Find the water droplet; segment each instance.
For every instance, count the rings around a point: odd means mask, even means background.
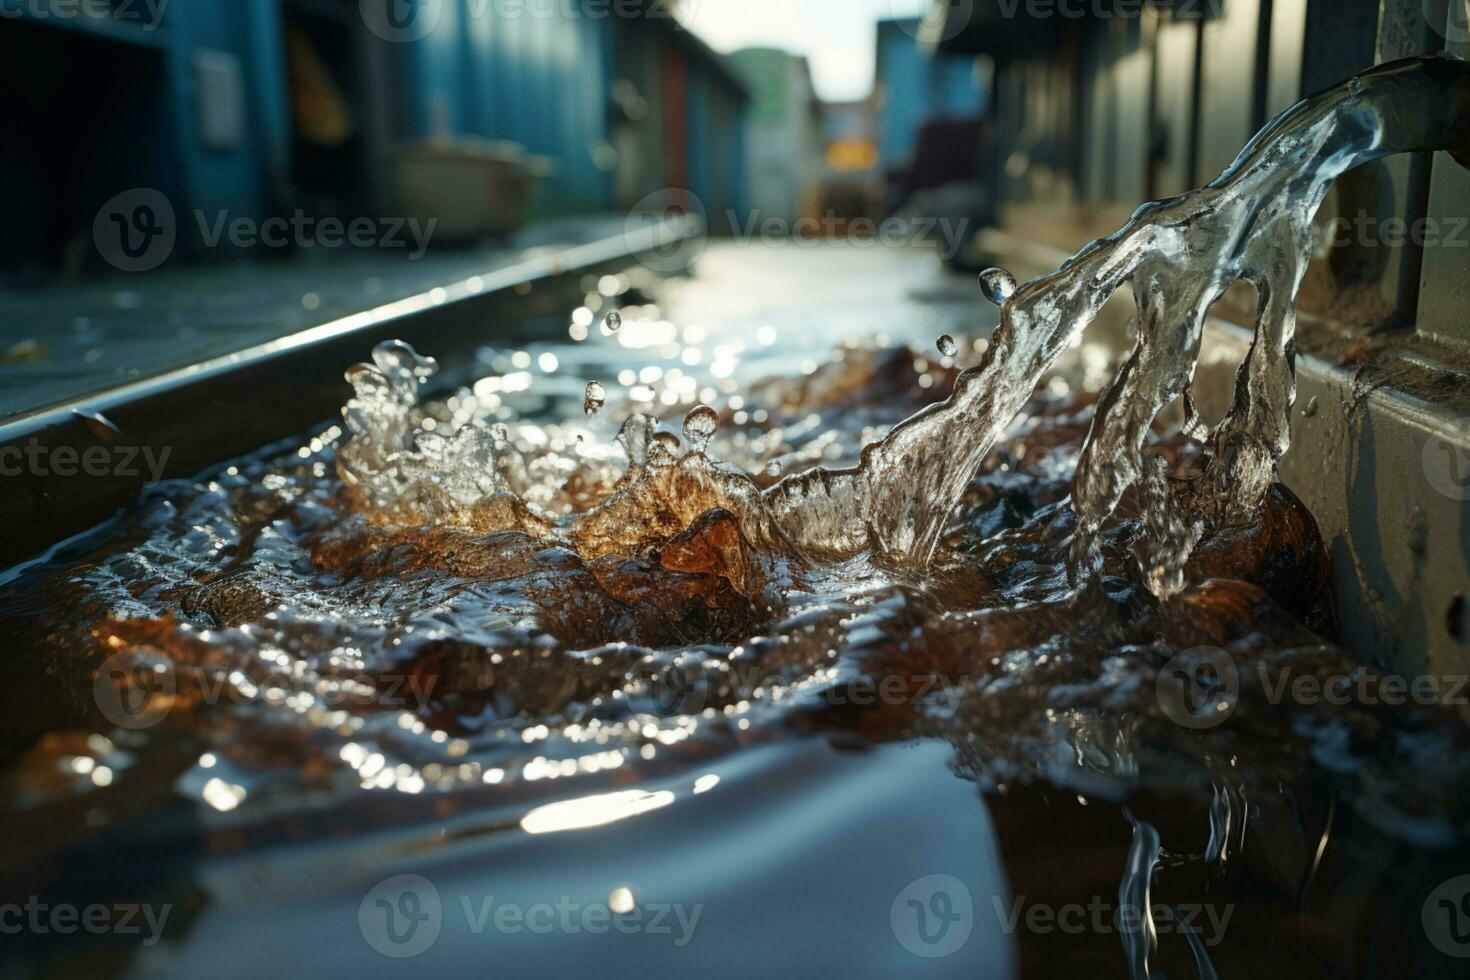
[[[701,404],[695,407],[686,415],[683,426],[684,438],[694,452],[703,453],[719,426],[719,415],[709,406]]]
[[[73,409],[73,414],[85,424],[93,436],[102,442],[111,443],[116,441],[117,437],[122,435],[121,429],[101,412],[78,409]]]
[[[433,358],[421,355],[409,344],[400,340],[390,340],[381,343],[374,347],[372,353],[373,360],[381,372],[391,379],[398,377],[423,381],[433,376],[438,370],[438,364]]]
[[[1319,403],[1317,396],[1312,396],[1302,411],[1303,417],[1313,417],[1318,413]]]
[[[946,357],[954,357],[957,352],[957,345],[955,340],[950,334],[946,334],[939,337],[937,343],[938,348],[941,354]]]
[[[661,431],[654,434],[649,446],[649,461],[651,465],[660,466],[672,464],[677,460],[681,446],[678,437],[671,432]]]
[[[359,363],[348,368],[344,376],[354,389],[359,400],[372,401],[388,398],[390,391],[390,383],[381,371],[371,364]]]
[[[620,887],[613,890],[609,897],[609,907],[614,914],[621,915],[629,915],[636,909],[636,900],[630,889],[626,887]]]
[[[608,313],[605,319],[605,326],[611,332],[616,332],[622,325],[622,317],[618,311],[613,311]]]
[[[764,471],[767,476],[772,477],[779,477],[783,471],[783,466],[781,462],[773,459],[767,463]]]
[[[657,420],[650,415],[635,413],[625,420],[616,439],[622,445],[631,465],[643,465],[647,463],[649,443],[657,427]]]
[[[1010,299],[1017,289],[1017,284],[1013,275],[1003,268],[995,267],[986,270],[980,274],[980,284],[983,295],[991,302],[997,306],[1002,306]]]
[[[604,407],[606,400],[606,392],[604,386],[595,379],[587,383],[584,395],[584,413],[588,416],[594,416]]]

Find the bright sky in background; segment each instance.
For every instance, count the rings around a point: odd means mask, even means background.
[[[851,100],[868,96],[873,83],[877,20],[920,16],[928,0],[682,0],[680,18],[719,52],[727,52],[750,46],[778,47],[810,58],[817,95],[826,100]]]

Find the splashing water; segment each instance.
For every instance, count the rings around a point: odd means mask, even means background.
[[[1282,881],[1320,881],[1313,942],[1335,954],[1377,917],[1338,903],[1343,882],[1410,894],[1403,870],[1335,866],[1336,854],[1388,853],[1384,840],[1447,848],[1470,834],[1462,789],[1469,753],[1459,729],[1374,703],[1316,707],[1273,704],[1267,692],[1296,676],[1375,676],[1333,644],[1326,553],[1310,517],[1271,477],[1290,405],[1290,310],[1312,211],[1332,174],[1393,149],[1434,146],[1465,130],[1464,112],[1429,91],[1463,91],[1463,68],[1431,59],[1380,68],[1283,116],[1210,188],[1142,209],[1126,229],[1024,288],[999,269],[981,278],[1003,317],[982,364],[967,372],[934,358],[927,325],[899,344],[847,345],[803,375],[749,386],[720,413],[711,394],[670,383],[662,414],[619,414],[620,463],[576,409],[608,400],[600,381],[560,386],[566,423],[491,411],[494,384],[420,402],[437,365],[402,343],[383,344],[350,371],[345,442],[334,432],[156,492],[97,539],[29,574],[21,600],[5,595],[0,612],[36,602],[17,689],[35,692],[6,721],[20,727],[7,814],[58,839],[94,841],[93,811],[144,817],[195,802],[209,846],[159,847],[159,859],[253,847],[286,821],[295,840],[335,840],[378,875],[383,863],[347,835],[413,830],[409,850],[471,852],[478,832],[509,848],[505,828],[576,800],[681,798],[709,786],[709,760],[811,731],[848,750],[917,737],[943,738],[955,772],[981,785],[1012,836],[1039,827],[1007,869],[1054,871],[1056,844],[1097,832],[1115,846],[1110,880],[1122,905],[1176,902],[1196,871],[1206,894],[1258,903]],[[1195,418],[1140,453],[1158,408],[1186,389],[1208,303],[1242,275],[1262,289],[1261,325],[1230,417],[1211,434]],[[1131,281],[1139,304],[1138,344],[1106,393],[1038,381],[1114,290]],[[1286,907],[1232,927],[1232,950],[1190,941],[1202,976],[1233,973],[1305,915],[1294,892]],[[1228,723],[1193,715],[1177,662],[1206,648],[1240,686]],[[118,734],[108,698],[124,704],[157,675],[171,682],[157,726]],[[1169,952],[1170,935],[1152,922],[1120,940],[1135,976]],[[1307,803],[1338,791],[1352,807],[1325,858]],[[1250,879],[1245,827],[1305,862]],[[777,804],[729,772],[720,784],[742,822]],[[1234,525],[1219,487],[1263,502]],[[1075,838],[1043,822],[1076,797]],[[776,819],[808,836],[811,798]],[[104,839],[90,855],[133,853]],[[1068,572],[1102,586],[1078,593]],[[1068,792],[1021,792],[1032,781]],[[1169,473],[1204,470],[1184,485]]]
[[[594,380],[588,382],[585,388],[583,406],[584,414],[590,417],[600,413],[606,402],[606,388],[599,382]]]
[[[980,279],[981,290],[986,299],[996,306],[1003,307],[1015,293],[1017,288],[1016,280],[1012,274],[1001,268],[990,268],[981,274]]]
[[[1234,406],[1212,435],[1216,456],[1199,495],[1201,504],[1244,514],[1260,504],[1289,441],[1289,415],[1294,396],[1291,353],[1296,297],[1313,250],[1313,218],[1334,179],[1351,168],[1397,152],[1447,149],[1470,161],[1470,72],[1462,61],[1419,57],[1375,68],[1286,111],[1250,142],[1228,170],[1208,186],[1180,197],[1143,206],[1121,231],[1084,249],[1056,273],[1032,281],[1011,294],[1008,276],[994,269],[983,278],[987,295],[1003,303],[1003,318],[981,365],[961,376],[951,399],[914,417],[866,452],[858,470],[814,472],[790,478],[767,493],[778,523],[799,542],[850,552],[871,543],[892,556],[927,564],[966,483],[1047,370],[1096,317],[1108,297],[1130,283],[1137,304],[1136,345],[1103,397],[1078,468],[1074,503],[1080,522],[1073,549],[1074,573],[1085,578],[1097,570],[1096,533],[1141,472],[1141,453],[1148,426],[1171,400],[1186,392],[1192,378],[1206,316],[1214,303],[1237,279],[1252,282],[1261,297],[1255,339],[1240,374]]]
[[[1119,907],[1132,913],[1121,931],[1131,976],[1135,980],[1146,980],[1149,976],[1149,959],[1158,941],[1157,927],[1153,917],[1153,903],[1150,898],[1153,878],[1158,863],[1161,846],[1159,832],[1151,825],[1126,814],[1133,826],[1133,838],[1129,849],[1127,865],[1118,892]]]
[[[705,405],[699,405],[690,411],[684,419],[683,428],[684,438],[693,452],[704,454],[719,425],[719,417],[715,410]]]
[[[1253,283],[1261,298],[1255,339],[1240,371],[1234,407],[1212,433],[1192,417],[1190,431],[1213,449],[1204,477],[1178,492],[1161,473],[1151,483],[1152,528],[1140,555],[1161,598],[1183,587],[1178,573],[1200,533],[1196,522],[1173,514],[1182,506],[1224,522],[1257,511],[1288,445],[1294,389],[1291,348],[1296,296],[1312,253],[1312,220],[1334,178],[1355,166],[1405,150],[1464,149],[1470,140],[1470,74],[1462,61],[1419,57],[1373,69],[1280,115],[1246,147],[1231,168],[1202,190],[1140,208],[1124,229],[1087,247],[1057,272],[1017,287],[1007,271],[992,268],[981,276],[982,290],[1002,307],[1002,320],[980,365],[961,374],[949,399],[923,410],[865,449],[858,467],[807,469],[759,493],[749,479],[696,462],[679,468],[686,486],[665,491],[731,510],[753,541],[783,541],[804,555],[847,558],[869,549],[919,568],[928,564],[968,482],[1045,373],[1092,322],[1109,296],[1131,284],[1137,308],[1135,345],[1101,399],[1076,471],[1073,506],[1079,520],[1071,545],[1071,575],[1077,584],[1091,580],[1098,568],[1097,534],[1124,495],[1144,474],[1142,453],[1149,426],[1170,400],[1188,395],[1206,316],[1217,299],[1238,279]],[[370,488],[372,506],[443,519],[489,493],[499,505],[480,508],[475,524],[488,530],[487,510],[517,529],[550,528],[513,496],[514,482],[495,477],[514,467],[514,450],[492,434],[467,427],[451,444],[439,437],[407,446],[415,384],[432,371],[408,349],[388,349],[375,354],[379,377],[363,366],[348,375],[360,393],[348,409],[348,425],[358,437],[343,457],[344,479]],[[684,435],[693,456],[701,458],[720,421],[713,409],[700,405],[685,418]],[[639,534],[623,495],[608,505],[625,521],[619,534],[611,513],[595,512],[575,519],[625,543]],[[646,462],[652,430],[622,439],[636,468]],[[446,461],[458,455],[468,461],[458,469]]]

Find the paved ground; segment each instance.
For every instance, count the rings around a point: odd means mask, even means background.
[[[402,251],[301,253],[290,259],[249,259],[158,270],[136,275],[120,274],[103,281],[0,292],[0,419],[84,396],[109,387],[238,350],[477,274],[483,275],[526,259],[622,234],[622,216],[554,222],[531,228],[501,247],[431,252],[413,261]]]
[[[547,254],[622,233],[621,217],[541,226],[504,249],[432,252],[415,262],[398,253],[334,253],[324,260],[308,255],[292,260],[245,260],[117,277],[104,282],[0,293],[0,419],[77,398],[126,382],[239,350],[440,285],[491,272],[536,254]],[[960,338],[987,335],[995,315],[980,299],[972,279],[945,274],[933,254],[924,249],[815,243],[744,244],[713,242],[699,255],[697,277],[669,282],[669,314],[682,323],[732,321],[753,332],[767,326],[780,334],[780,343],[763,345],[765,356],[776,360],[825,355],[847,335],[883,335],[927,345],[944,332]]]
[[[997,311],[982,299],[975,278],[946,271],[932,251],[919,247],[802,242],[751,244],[713,241],[699,258],[694,278],[673,281],[667,289],[666,314],[677,323],[723,324],[727,330],[757,332],[767,326],[778,339],[744,358],[755,374],[790,373],[791,363],[809,357],[822,360],[848,336],[885,337],[932,349],[939,335],[950,334],[960,342],[988,337],[997,320]],[[760,370],[762,359],[771,361],[772,371]],[[960,357],[963,363],[972,363],[972,355]]]

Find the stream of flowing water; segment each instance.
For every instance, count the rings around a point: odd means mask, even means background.
[[[1273,477],[1289,428],[1293,303],[1309,253],[1311,219],[1334,176],[1396,150],[1466,147],[1466,69],[1458,62],[1422,59],[1377,68],[1282,115],[1208,188],[1140,209],[1128,226],[1050,275],[1019,286],[998,270],[983,281],[1001,316],[990,338],[965,336],[965,321],[834,343],[826,356],[770,356],[749,376],[738,365],[780,345],[771,326],[677,324],[656,307],[663,282],[592,284],[564,342],[486,351],[476,380],[435,388],[437,365],[404,343],[386,343],[346,374],[354,392],[337,424],[191,480],[161,484],[119,520],[10,577],[1,609],[18,650],[4,741],[7,818],[32,846],[0,857],[6,889],[50,887],[171,902],[191,910],[168,937],[177,964],[196,964],[218,917],[252,923],[272,901],[314,923],[308,938],[277,919],[267,938],[298,966],[319,962],[322,934],[337,966],[369,954],[350,915],[385,873],[561,881],[565,891],[601,890],[616,912],[659,892],[726,896],[725,921],[800,945],[791,925],[758,912],[812,880],[806,858],[840,852],[821,874],[856,963],[907,963],[898,886],[868,910],[846,882],[862,866],[964,871],[976,921],[1013,899],[1143,908],[1135,927],[1062,935],[1000,927],[984,962],[1039,973],[1100,962],[1099,972],[1299,975],[1431,964],[1418,912],[1426,894],[1464,868],[1466,735],[1450,708],[1379,698],[1384,675],[1335,644],[1327,555],[1310,514]],[[1211,433],[1159,421],[1161,408],[1188,390],[1209,306],[1240,277],[1257,285],[1261,321],[1230,415]],[[913,787],[900,810],[951,807],[954,775],[981,790],[985,806],[935,825],[976,836],[927,852],[897,823],[884,844],[840,850],[892,786]],[[1137,343],[1108,385],[1077,343],[1107,297],[1128,283],[1138,303]],[[697,961],[639,949],[660,975],[746,956],[746,944],[715,922]],[[1167,927],[1207,900],[1241,910],[1228,937]],[[792,335],[823,338],[821,303],[792,300]],[[1341,681],[1346,700],[1281,696],[1300,677]],[[300,875],[243,881],[236,859],[302,867]],[[481,947],[457,937],[436,952],[469,966]],[[893,747],[926,746],[910,783]],[[588,973],[613,952],[558,950]],[[666,811],[703,814],[693,840]],[[713,860],[725,845],[751,857],[748,869]],[[543,834],[565,835],[567,851],[537,850]],[[503,962],[544,965],[545,948]],[[835,779],[865,761],[868,782]],[[108,946],[120,968],[149,965]],[[749,842],[739,820],[773,828]],[[36,941],[37,957],[74,955]]]

